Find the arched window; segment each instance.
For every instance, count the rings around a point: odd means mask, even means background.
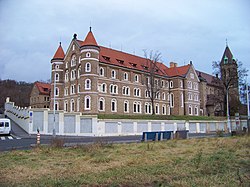
[[[159,114],[159,104],[157,104],[159,103],[155,104],[155,113],[158,114]]]
[[[68,87],[64,88],[64,95],[67,96],[68,94],[68,88],[66,88]]]
[[[173,108],[174,106],[174,94],[172,92],[170,95],[170,107]]]
[[[111,84],[110,87],[110,93],[113,94],[118,94],[118,86],[116,85]]]
[[[162,106],[162,115],[166,115],[166,105],[164,103]]]
[[[85,100],[84,105],[84,109],[86,110],[90,110],[91,108],[91,97],[87,95],[86,97],[85,95],[84,102]]]
[[[167,115],[170,115],[170,106],[168,104],[167,109]]]
[[[111,112],[117,112],[117,103],[116,99],[112,99],[111,102]]]
[[[124,80],[128,80],[128,73],[126,72],[124,72]]]
[[[187,87],[190,89],[192,89],[192,82],[190,81],[187,82]]]
[[[136,113],[141,113],[141,102],[135,101],[133,104],[133,112]]]
[[[129,111],[129,103],[126,99],[124,102],[124,113],[128,113]]]
[[[104,84],[101,84],[101,92],[106,93],[107,91],[106,87],[106,83],[102,83]]]
[[[85,72],[91,72],[91,65],[88,61],[85,65]]]
[[[192,105],[189,105],[188,110],[189,115],[192,115]]]
[[[57,81],[58,83],[59,79],[59,74],[57,72],[55,75],[55,81]]]
[[[139,97],[141,96],[141,92],[140,88],[134,88],[134,96]]]
[[[76,70],[71,70],[71,80],[74,80],[76,77]]]
[[[101,97],[99,100],[99,111],[105,111],[105,99]]]
[[[91,80],[90,79],[86,79],[85,82],[85,90],[90,90],[91,88]]]
[[[100,76],[104,76],[104,68],[102,67],[100,67]]]
[[[170,82],[166,81],[166,88],[169,88],[169,83]]]
[[[77,74],[78,78],[80,78],[81,72],[81,66],[79,66],[78,71],[78,76]]]
[[[72,113],[75,109],[75,106],[74,99],[71,99],[70,106],[70,110]]]
[[[69,74],[68,70],[66,70],[65,75],[65,82],[68,82],[69,78]]]
[[[59,110],[59,104],[56,100],[55,102],[54,107],[55,110]]]
[[[115,70],[111,70],[111,77],[112,79],[116,79],[116,71]]]
[[[71,93],[71,94],[75,94],[75,85],[71,85],[71,91],[70,89]]]
[[[67,112],[68,110],[68,101],[65,101],[64,104],[64,111]]]
[[[170,81],[169,86],[171,88],[173,88],[173,81]]]
[[[75,66],[76,64],[76,56],[74,54],[71,59],[71,66]]]
[[[198,115],[198,106],[195,106],[194,110],[194,114],[197,115]]]
[[[59,88],[57,86],[55,89],[55,96],[59,96]]]
[[[130,88],[128,86],[126,89],[126,95],[128,95],[129,97],[130,93]]]
[[[162,94],[162,100],[166,100],[166,95],[164,91]]]
[[[139,82],[139,76],[136,74],[134,77],[134,81],[137,82]]]
[[[164,87],[165,86],[164,81],[163,79],[161,82],[161,87]]]

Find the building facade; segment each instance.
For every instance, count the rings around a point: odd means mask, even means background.
[[[47,83],[37,82],[35,82],[33,86],[32,90],[30,94],[30,106],[33,108],[50,108],[50,95],[51,85]]]
[[[159,88],[155,94],[154,105],[155,114],[162,115],[216,115],[209,110],[213,111],[215,109],[207,109],[209,94],[208,90],[214,90],[210,92],[216,92],[221,89],[219,85],[213,84],[208,77],[217,81],[218,78],[195,70],[192,62],[182,67],[171,61],[169,67],[159,62],[155,62],[154,77],[150,77],[150,70],[149,59],[144,58],[109,48],[98,45],[90,27],[90,29],[84,41],[78,40],[75,34],[65,54],[61,45],[61,42],[51,62],[51,81],[51,100],[50,109],[63,110],[66,112],[80,112],[84,114],[126,114],[130,115],[137,114],[152,114],[152,103],[150,99],[150,92],[148,85],[153,83],[149,80],[154,78],[154,84]]]

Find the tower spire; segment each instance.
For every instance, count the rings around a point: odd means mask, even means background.
[[[228,47],[228,41],[226,37],[226,47]]]

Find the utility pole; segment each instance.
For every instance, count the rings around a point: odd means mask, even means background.
[[[250,134],[250,116],[249,101],[249,91],[248,82],[246,82],[246,85],[247,89],[246,87],[247,93],[247,124],[248,134]]]
[[[231,127],[230,120],[229,105],[229,88],[227,88],[226,91],[226,95],[227,109],[227,125],[229,133],[231,133]]]

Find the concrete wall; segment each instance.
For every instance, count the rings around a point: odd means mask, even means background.
[[[53,129],[55,125],[56,134],[59,135],[84,136],[107,136],[130,135],[142,135],[142,132],[149,131],[167,131],[188,130],[192,133],[204,133],[215,132],[219,130],[227,131],[227,121],[195,121],[173,120],[139,120],[119,119],[121,120],[113,119],[97,119],[97,115],[83,115],[80,113],[66,113],[63,111],[57,111],[53,112],[48,109],[40,109],[22,108],[15,106],[13,102],[5,102],[5,114],[14,121],[29,134],[36,134],[38,128],[42,134],[52,135]],[[232,129],[235,129],[236,124],[234,120],[231,120]],[[247,126],[246,120],[240,122],[243,128]]]

